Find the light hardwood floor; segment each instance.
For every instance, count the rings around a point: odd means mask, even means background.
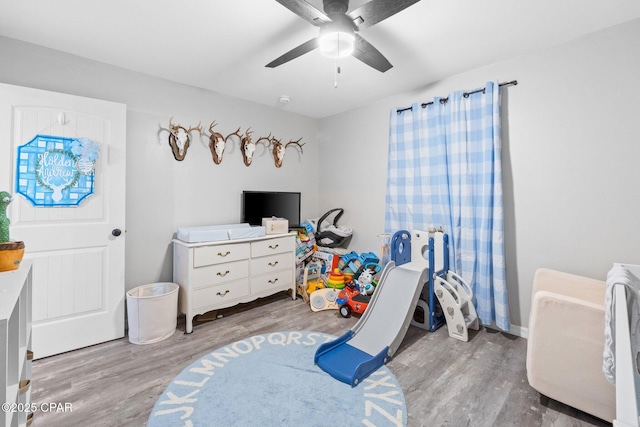
[[[209,322],[196,322],[192,334],[184,334],[184,322],[180,321],[176,333],[168,339],[152,345],[133,345],[126,338],[34,361],[32,401],[37,404],[50,402],[71,404],[72,412],[35,413],[33,427],[98,426],[112,427],[144,426],[157,399],[170,382],[182,369],[208,352],[233,342],[259,334],[278,331],[309,330],[340,335],[355,324],[356,318],[344,319],[334,310],[314,313],[299,299],[293,302],[284,292],[256,302],[220,311],[223,317]],[[408,413],[408,426],[555,426],[612,426],[607,423],[552,400],[543,398],[528,385],[525,372],[526,340],[487,329],[481,329],[466,343],[448,337],[445,326],[432,334],[411,326],[402,344],[387,366],[396,376],[403,389]]]

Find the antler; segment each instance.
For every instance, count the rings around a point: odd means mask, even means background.
[[[302,146],[306,144],[302,143],[304,144],[300,144],[302,137],[301,138],[295,141],[292,140],[285,145],[285,149],[290,145],[295,145],[299,147],[301,153],[303,153],[303,151]]]
[[[230,137],[235,135],[236,136],[240,139],[243,137],[240,134],[240,126],[236,131],[229,134],[224,138],[225,140],[225,141]]]
[[[185,132],[189,133],[194,130],[197,130],[202,136],[202,126],[200,121],[198,125],[199,126],[193,127],[189,127],[189,129]]]
[[[175,132],[179,126],[180,125],[174,125],[172,122],[173,115],[170,119],[169,123],[169,127],[171,131]]]
[[[187,134],[194,130],[198,131],[202,136],[202,126],[200,121],[197,127],[189,127],[189,129],[185,129],[185,128],[178,124],[174,124],[172,123],[173,115],[170,119],[169,123],[169,127],[172,132],[177,132],[181,127]]]
[[[241,138],[244,140],[246,140],[246,143],[251,143],[251,135],[253,132],[249,130],[251,129],[250,127],[245,131],[245,135]]]
[[[267,142],[266,147],[267,145],[267,149],[272,143],[272,140],[273,138],[270,132],[269,135],[266,137],[260,137],[255,143],[256,145],[260,143],[261,141],[266,140]]]
[[[209,128],[209,132],[212,134],[216,133],[216,131],[215,133],[213,129],[217,124],[215,120],[210,124]]]

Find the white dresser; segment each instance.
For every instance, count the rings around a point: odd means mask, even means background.
[[[283,290],[291,290],[292,299],[295,299],[295,234],[279,234],[255,238],[196,243],[187,243],[177,239],[173,239],[173,281],[180,285],[179,302],[180,312],[186,315],[186,333],[192,333],[194,316],[213,310],[232,306],[276,293]]]
[[[0,427],[19,426],[30,425],[34,410],[31,400],[31,366],[33,355],[31,351],[32,287],[31,260],[22,260],[19,269],[6,272],[0,272],[0,400],[3,404],[3,410],[0,414]]]

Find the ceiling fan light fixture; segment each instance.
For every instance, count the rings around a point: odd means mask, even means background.
[[[354,51],[355,40],[354,31],[347,29],[333,29],[321,30],[321,31],[318,41],[320,51],[324,56],[335,59],[348,56]]]

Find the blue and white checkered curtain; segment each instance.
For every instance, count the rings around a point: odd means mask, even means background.
[[[451,93],[446,100],[438,98],[424,108],[416,102],[410,110],[391,110],[385,224],[385,232],[394,232],[400,229],[413,230],[426,230],[430,227],[444,226],[450,242],[450,268],[463,277],[473,288],[476,309],[483,325],[495,323],[500,329],[509,330],[510,325],[504,261],[504,231],[501,162],[500,109],[500,88],[497,81],[487,83],[483,91],[465,97],[462,91]]]

